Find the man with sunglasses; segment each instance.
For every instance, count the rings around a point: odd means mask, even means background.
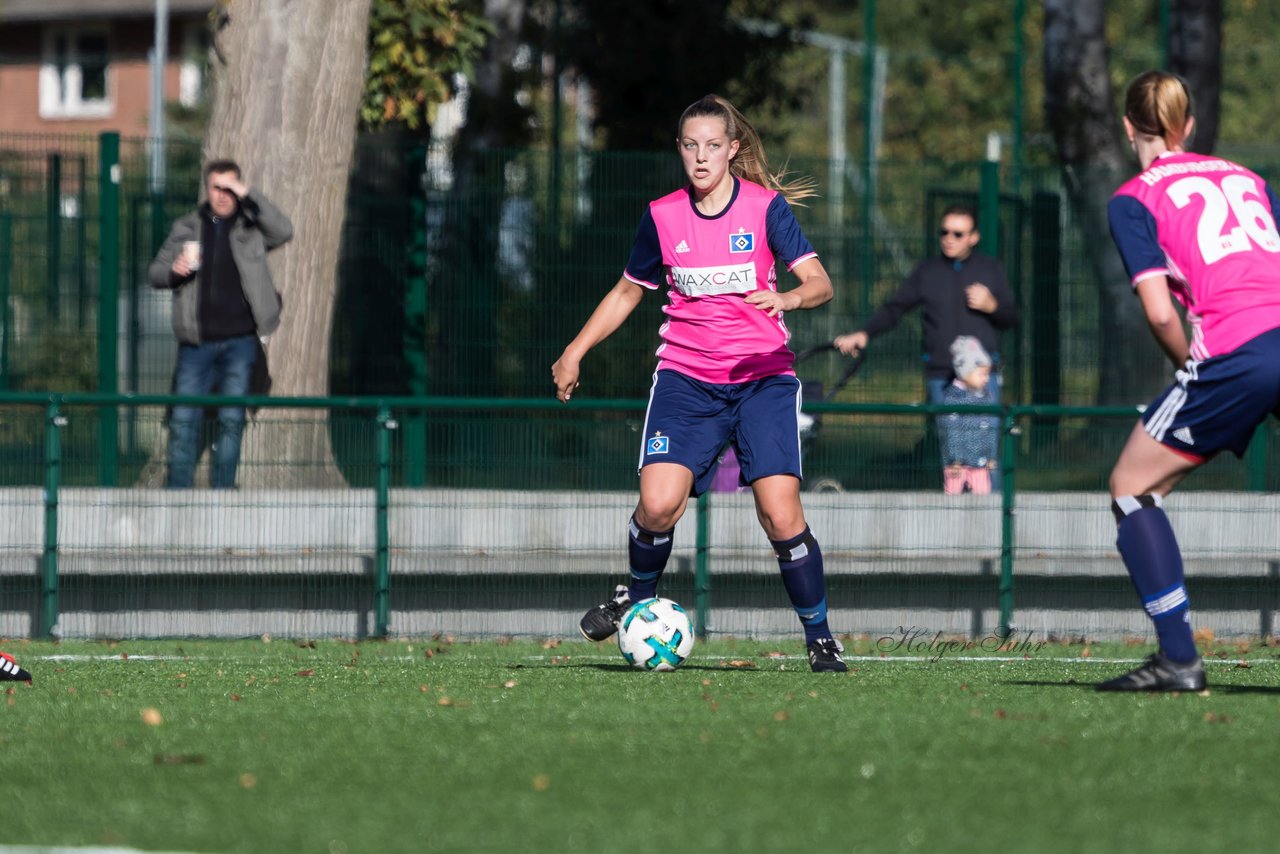
[[[922,350],[927,398],[930,403],[942,403],[945,388],[955,380],[949,348],[958,336],[973,336],[992,358],[992,381],[990,386],[997,404],[1000,396],[1000,333],[1018,323],[1018,312],[1001,262],[974,249],[980,240],[974,209],[964,205],[952,205],[943,212],[939,234],[942,254],[922,260],[860,330],[836,337],[834,347],[853,357],[868,347],[869,340],[893,329],[907,311],[920,306],[923,324]]]

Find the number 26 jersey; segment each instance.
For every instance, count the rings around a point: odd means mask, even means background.
[[[1121,186],[1112,197],[1108,210],[1110,229],[1133,285],[1153,276],[1167,275],[1173,296],[1185,306],[1192,331],[1191,358],[1201,360],[1231,351],[1245,342],[1280,325],[1280,240],[1275,217],[1280,201],[1262,178],[1244,167],[1224,159],[1192,153],[1169,152],[1160,156],[1145,170]]]

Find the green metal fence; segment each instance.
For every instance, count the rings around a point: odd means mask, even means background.
[[[179,400],[206,405],[222,397],[4,394],[1,448],[14,485],[0,489],[6,523],[0,527],[0,636],[202,636],[573,635],[579,614],[625,575],[625,521],[635,501],[634,464],[644,400],[559,405],[544,399],[379,398],[355,399],[242,399],[259,410],[247,432],[240,490],[162,490],[142,485],[147,467],[161,459],[163,407]],[[943,496],[937,456],[908,444],[944,406],[825,403],[809,408],[822,422],[806,451],[811,483],[819,466],[829,491],[805,493],[806,514],[824,546],[834,622],[841,633],[882,632],[913,625],[955,636],[1028,630],[1047,636],[1143,635],[1147,628],[1116,554],[1103,477],[1136,414],[1132,410],[1019,406],[987,410],[1003,417],[1002,491],[992,495]],[[1213,465],[1170,502],[1170,512],[1183,534],[1192,598],[1210,613],[1197,617],[1220,635],[1269,634],[1280,601],[1280,532],[1270,523],[1278,509],[1274,481],[1275,430],[1265,430],[1244,463]],[[664,594],[694,607],[702,633],[765,636],[793,632],[794,622],[747,493],[704,495],[680,523]],[[150,459],[122,457],[117,488],[97,488],[101,412],[129,412],[151,437]],[[330,438],[282,459],[285,435],[317,425]],[[886,469],[907,469],[919,489],[885,489],[876,481]],[[427,442],[420,455],[405,454],[406,424],[419,419]],[[405,460],[425,460],[423,484],[411,487]],[[1053,423],[1052,443],[1040,434]]]
[[[680,184],[678,161],[670,153],[510,150],[456,152],[393,136],[360,139],[350,179],[334,316],[330,388],[337,394],[533,397],[546,393],[548,367],[621,271],[644,203]],[[148,178],[151,141],[104,135],[98,138],[2,135],[0,145],[0,385],[20,390],[119,391],[162,393],[169,389],[175,347],[168,324],[169,296],[146,286],[145,269],[172,221],[196,202],[199,186],[199,145],[172,141],[166,147],[166,184],[156,189]],[[943,205],[959,200],[982,208],[984,246],[1004,259],[1025,319],[1004,341],[1009,396],[1013,401],[1086,406],[1096,401],[1101,317],[1090,253],[1111,250],[1087,245],[1064,197],[1057,169],[988,163],[878,163],[872,198],[859,171],[824,160],[793,159],[788,169],[816,178],[823,195],[796,212],[837,284],[831,305],[787,318],[799,350],[855,327],[924,255],[936,251],[936,221]],[[584,365],[584,385],[623,397],[641,396],[647,390],[662,301],[657,295]],[[908,402],[922,399],[918,319],[911,318],[877,343],[865,369],[843,395],[843,400]]]

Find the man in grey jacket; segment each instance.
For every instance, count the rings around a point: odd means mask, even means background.
[[[248,395],[255,364],[261,353],[260,339],[270,335],[279,325],[282,301],[272,282],[266,259],[267,253],[292,238],[292,222],[264,196],[243,184],[239,166],[231,160],[214,160],[204,168],[207,199],[197,210],[176,221],[148,271],[152,287],[174,290],[172,325],[179,346],[173,392],[182,395]],[[191,488],[200,450],[201,406],[175,406],[170,416],[166,487]],[[246,415],[244,406],[219,407],[212,451],[210,482],[213,488],[234,488]]]

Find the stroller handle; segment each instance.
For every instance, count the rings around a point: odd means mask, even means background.
[[[834,342],[828,342],[823,344],[811,346],[799,351],[795,357],[795,362],[801,362],[819,353],[835,349]]]
[[[864,349],[853,356],[829,391],[820,398],[825,402],[832,399],[862,367],[868,352]],[[797,364],[817,354],[836,349],[833,341],[822,344],[816,345],[803,349],[796,354],[794,362]]]

